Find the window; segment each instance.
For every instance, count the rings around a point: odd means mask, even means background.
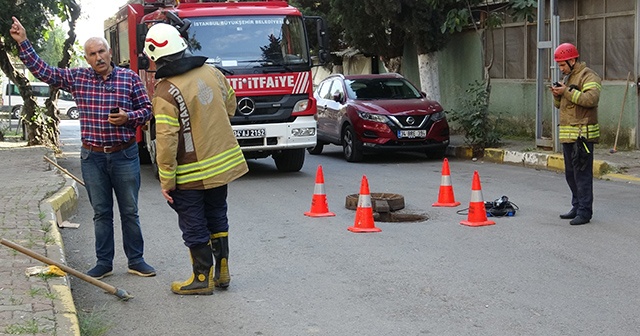
[[[329,95],[328,93],[331,86],[331,81],[326,81],[322,82],[318,91],[318,97],[321,99],[330,99]]]
[[[32,90],[34,97],[43,97],[48,98],[49,96],[49,86],[47,85],[33,85],[32,83]],[[10,89],[8,85],[7,89],[7,93],[8,95],[10,90],[10,95],[20,95],[18,86],[14,84],[10,84]]]

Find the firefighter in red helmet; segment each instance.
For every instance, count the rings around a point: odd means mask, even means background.
[[[554,58],[564,77],[564,81],[554,83],[550,88],[554,98],[554,105],[560,110],[559,127],[559,139],[562,144],[565,167],[565,177],[572,194],[571,203],[573,208],[567,213],[559,216],[563,219],[571,219],[570,225],[582,225],[590,222],[593,214],[592,206],[593,202],[593,156],[594,144],[598,142],[600,135],[597,110],[601,89],[601,78],[583,62],[578,61],[579,54],[577,48],[571,43],[562,43],[555,49]]]

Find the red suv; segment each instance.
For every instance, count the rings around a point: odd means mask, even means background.
[[[381,150],[410,151],[423,151],[430,157],[442,158],[449,143],[449,128],[444,111],[439,103],[426,99],[424,94],[401,75],[394,73],[387,74],[355,75],[332,75],[323,80],[313,94],[317,100],[317,122],[318,130],[316,146],[308,150],[312,154],[321,154],[324,144],[333,144],[342,146],[345,159],[350,162],[362,161],[363,152]]]

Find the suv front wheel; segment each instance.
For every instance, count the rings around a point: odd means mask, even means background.
[[[17,105],[13,107],[11,114],[11,118],[14,119],[19,119],[21,115],[22,107],[22,105]]]
[[[348,162],[360,162],[363,158],[363,150],[361,141],[358,138],[354,130],[353,126],[347,125],[343,132],[342,141],[343,150],[343,154],[345,158]]]
[[[67,112],[67,115],[70,119],[75,120],[79,118],[79,113],[76,107],[71,107],[73,108],[69,108]]]

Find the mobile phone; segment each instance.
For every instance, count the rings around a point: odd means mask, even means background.
[[[558,82],[554,82],[553,85],[555,87],[559,87],[560,85],[560,83]]]
[[[117,107],[113,108],[110,109],[110,114],[119,114],[120,109]]]

